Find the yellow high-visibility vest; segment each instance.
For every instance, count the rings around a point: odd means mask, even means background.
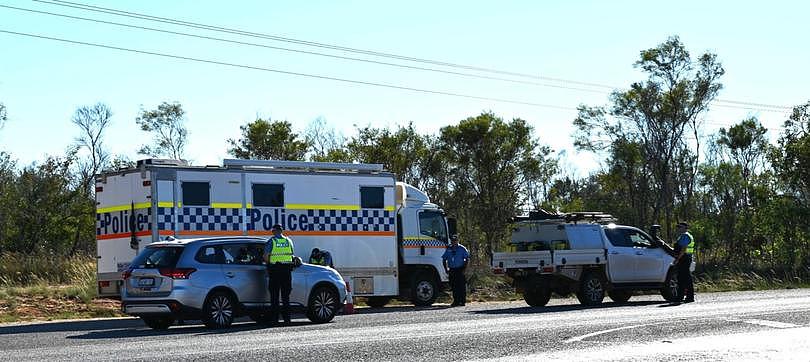
[[[288,238],[284,237],[276,238],[278,237],[272,237],[270,241],[272,244],[272,249],[270,254],[268,257],[268,263],[271,264],[281,263],[284,264],[293,264],[293,249],[292,244]]]

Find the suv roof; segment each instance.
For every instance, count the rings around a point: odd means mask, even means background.
[[[216,242],[241,241],[249,240],[251,241],[264,242],[268,239],[259,237],[251,236],[230,236],[226,237],[211,237],[201,238],[183,239],[167,240],[155,242],[148,246],[183,246],[188,245],[194,243],[202,243],[204,244]]]

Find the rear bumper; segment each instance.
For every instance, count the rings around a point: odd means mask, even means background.
[[[121,306],[121,311],[127,315],[136,316],[163,315],[173,315],[177,317],[182,317],[186,318],[199,317],[201,314],[201,310],[196,308],[190,307],[175,300],[155,300],[153,301],[122,301]]]

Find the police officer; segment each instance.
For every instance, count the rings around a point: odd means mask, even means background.
[[[676,265],[678,274],[679,296],[684,304],[694,302],[694,286],[692,274],[690,269],[694,253],[694,238],[688,231],[688,224],[685,222],[678,222],[676,230],[679,235],[674,247],[676,254],[674,264]]]
[[[449,274],[449,279],[453,294],[453,302],[450,307],[460,306],[464,306],[466,301],[466,282],[464,272],[469,260],[469,254],[466,248],[458,243],[458,235],[451,235],[451,244],[447,247],[445,252],[442,257],[445,269]]]
[[[308,263],[316,265],[327,266],[334,269],[331,253],[328,251],[317,248],[313,248]]]
[[[289,298],[292,286],[292,278],[291,274],[293,265],[294,251],[293,241],[282,234],[283,229],[281,225],[277,224],[272,227],[273,236],[265,243],[265,251],[267,258],[267,266],[269,277],[269,283],[268,287],[271,298],[271,303],[270,322],[274,324],[278,323],[279,307],[279,293],[283,306],[281,311],[285,324],[290,324],[290,317]]]

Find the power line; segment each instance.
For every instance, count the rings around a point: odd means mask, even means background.
[[[437,65],[534,79],[574,84],[610,89],[619,88],[599,83],[577,81],[560,78],[538,76],[530,74],[459,64],[374,51],[328,44],[247,31],[149,15],[80,3],[61,0],[31,0],[41,3],[115,15],[195,28],[292,43],[303,45],[362,54]],[[386,65],[421,70],[471,77],[575,90],[590,92],[609,94],[610,92],[571,87],[552,85],[544,83],[528,82],[479,75],[403,65],[320,53],[232,41],[237,43],[310,54]],[[714,102],[770,108],[788,111],[793,107],[777,105],[718,99]],[[720,105],[727,108],[734,108],[756,110],[779,113],[775,110],[747,107],[736,107],[728,105]],[[230,41],[221,39],[175,32],[165,31],[174,34],[206,38],[213,40]],[[162,30],[102,21],[97,22],[101,22],[156,31]],[[70,16],[47,13],[51,15],[70,17]],[[78,18],[84,20],[97,21],[93,19]]]
[[[329,44],[265,34],[192,22],[170,18],[161,17],[86,4],[59,0],[31,0],[36,2],[116,15],[172,24],[207,30],[223,32],[245,36],[255,37],[284,42],[341,51],[395,59],[477,71],[505,75],[542,80],[613,89],[613,87],[602,84],[569,80],[558,78],[540,76],[524,73],[507,71],[495,69],[427,59],[382,52],[361,49]]]
[[[4,8],[65,18],[143,30],[215,41],[263,48],[298,53],[369,63],[425,71],[435,72],[468,77],[532,85],[606,94],[607,92],[591,89],[571,87],[567,86],[497,77],[468,73],[457,72],[445,70],[392,63],[323,53],[280,47],[208,36],[187,33],[155,28],[88,18],[37,10],[4,5],[0,4],[0,8]]]
[[[15,35],[49,40],[73,44],[89,46],[148,55],[226,66],[298,76],[372,86],[449,96],[472,99],[492,101],[548,108],[568,110],[576,110],[576,108],[545,104],[507,99],[478,96],[466,94],[409,87],[390,84],[356,80],[313,74],[288,71],[270,68],[233,63],[155,52],[80,41],[12,31],[0,29],[0,32]]]

